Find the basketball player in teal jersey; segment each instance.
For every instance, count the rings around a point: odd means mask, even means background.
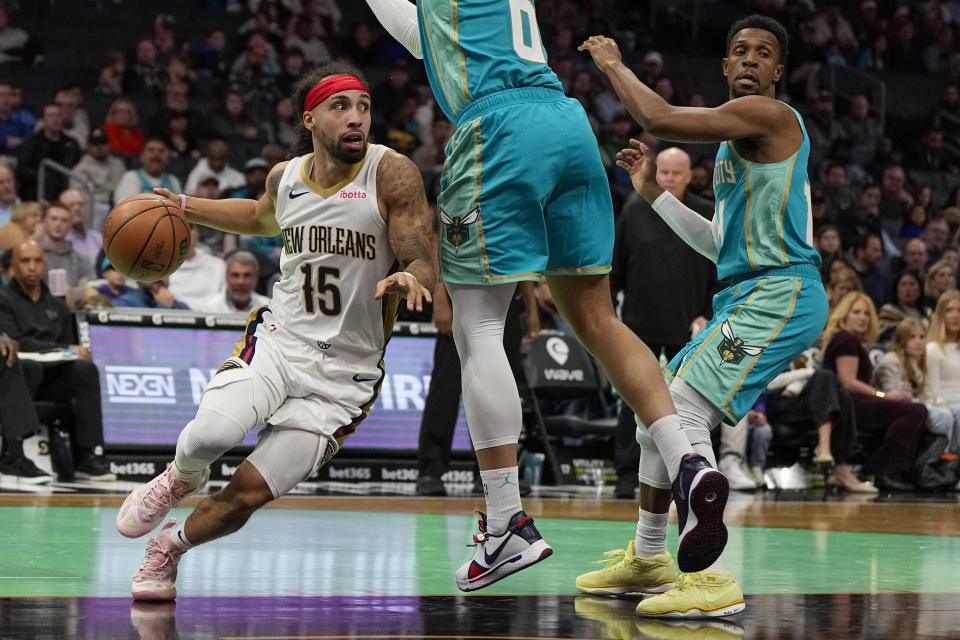
[[[517,388],[502,346],[503,321],[517,282],[545,276],[561,313],[654,437],[682,441],[668,466],[683,500],[696,515],[682,537],[679,559],[683,568],[694,571],[709,567],[726,542],[722,513],[729,488],[725,477],[696,452],[684,432],[652,352],[615,316],[608,279],[614,238],[612,203],[595,136],[579,102],[564,95],[561,83],[547,64],[532,0],[419,0],[416,5],[404,0],[366,0],[386,29],[417,57],[423,58],[433,92],[444,113],[458,126],[448,145],[439,200],[441,269],[453,306],[453,332],[461,362],[465,410],[483,481],[487,507],[473,558],[458,569],[455,580],[462,591],[482,588],[553,553],[522,509],[518,489],[516,446],[521,426],[521,411]]]
[[[729,32],[722,68],[729,85],[729,101],[717,108],[673,107],[640,82],[623,63],[615,41],[601,36],[591,37],[581,46],[608,77],[628,110],[651,136],[678,142],[719,142],[714,180],[716,207],[713,221],[706,221],[656,184],[653,152],[637,141],[618,154],[618,164],[629,171],[635,188],[690,246],[717,263],[718,278],[730,285],[713,298],[714,319],[669,363],[667,370],[673,401],[697,406],[697,416],[683,416],[685,430],[691,422],[703,433],[723,422],[736,426],[768,383],[817,338],[827,318],[827,302],[817,269],[821,259],[811,245],[812,226],[807,165],[810,145],[801,116],[792,107],[774,99],[776,83],[783,74],[788,47],[786,29],[772,18],[754,15],[734,23]],[[654,443],[643,426],[638,426],[638,439],[642,447],[640,520],[635,540],[604,569],[579,576],[576,584],[581,591],[597,593],[657,592],[644,586],[673,580],[671,559],[665,552],[665,535],[671,485],[664,462],[671,454],[660,441]],[[743,610],[743,595],[735,580],[719,566],[719,560],[712,568],[681,576],[679,587],[640,602],[637,613],[660,616],[723,616]],[[696,452],[713,461],[709,438]],[[681,522],[685,516],[682,505],[677,506]]]

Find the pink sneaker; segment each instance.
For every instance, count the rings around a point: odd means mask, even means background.
[[[173,600],[176,596],[176,590],[175,583],[177,575],[177,569],[180,558],[184,552],[164,533],[176,524],[172,518],[161,530],[160,534],[151,538],[148,542],[144,560],[136,574],[133,576],[131,593],[135,600],[147,600],[164,601]]]
[[[135,538],[145,535],[157,527],[172,509],[176,507],[183,499],[199,491],[209,481],[210,469],[204,469],[198,482],[192,485],[182,482],[176,477],[173,464],[170,464],[163,473],[133,492],[126,498],[117,515],[115,523],[119,534],[129,538]]]

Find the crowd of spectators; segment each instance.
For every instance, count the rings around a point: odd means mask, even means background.
[[[339,57],[362,67],[373,90],[373,139],[413,157],[430,190],[435,190],[452,124],[445,119],[428,88],[422,65],[381,30],[362,2],[343,11],[336,0],[229,0],[206,9],[243,17],[238,30],[211,27],[201,38],[186,37],[183,22],[191,17],[160,13],[128,51],[106,41],[100,70],[89,79],[67,82],[50,95],[25,95],[22,86],[0,73],[0,248],[8,265],[13,249],[32,237],[43,247],[47,266],[66,279],[65,300],[75,308],[129,304],[241,312],[267,295],[278,273],[280,239],[242,237],[206,229],[193,230],[189,260],[167,281],[145,285],[125,281],[105,258],[97,240],[107,213],[118,199],[158,187],[205,197],[260,197],[269,168],[287,157],[300,125],[300,113],[289,97],[292,82],[308,68]],[[878,319],[881,345],[889,341],[903,319],[927,320],[944,294],[960,284],[960,55],[953,39],[960,22],[960,3],[949,0],[847,2],[803,0],[723,2],[705,21],[701,43],[669,36],[686,25],[682,12],[669,12],[652,31],[634,3],[618,0],[539,0],[538,14],[548,59],[568,95],[581,102],[593,123],[618,215],[633,195],[628,175],[615,166],[615,154],[632,136],[658,147],[627,114],[608,81],[575,47],[592,32],[616,36],[639,78],[673,105],[712,106],[705,90],[689,85],[690,74],[670,67],[671,52],[682,49],[720,58],[723,45],[712,46],[711,26],[757,10],[782,20],[792,37],[788,69],[777,96],[803,112],[811,149],[809,171],[814,234],[833,309],[860,290]],[[924,73],[938,86],[939,95],[920,96],[928,115],[914,124],[907,139],[878,108],[876,92],[836,95],[824,81],[826,69],[842,66],[883,77],[886,72]],[[6,65],[44,65],[43,47],[54,47],[15,26],[16,14],[0,8],[0,55]],[[715,145],[684,145],[692,163],[688,192],[711,200]],[[69,174],[43,167],[48,161],[70,170]],[[217,277],[192,278],[199,271]],[[891,483],[903,474],[893,468]]]

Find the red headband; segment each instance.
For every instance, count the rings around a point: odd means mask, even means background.
[[[363,82],[355,76],[345,74],[327,77],[311,88],[306,95],[304,107],[305,111],[310,111],[333,94],[350,90],[359,90],[369,94],[369,90]]]

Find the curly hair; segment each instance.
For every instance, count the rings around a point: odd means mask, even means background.
[[[336,75],[352,75],[358,78],[366,85],[368,84],[361,71],[356,67],[344,62],[334,61],[315,68],[301,76],[292,87],[291,99],[295,109],[302,113],[305,109],[305,99],[310,89],[325,78]],[[305,155],[313,150],[312,134],[301,121],[296,130],[294,139],[291,146],[292,156],[298,156]]]

